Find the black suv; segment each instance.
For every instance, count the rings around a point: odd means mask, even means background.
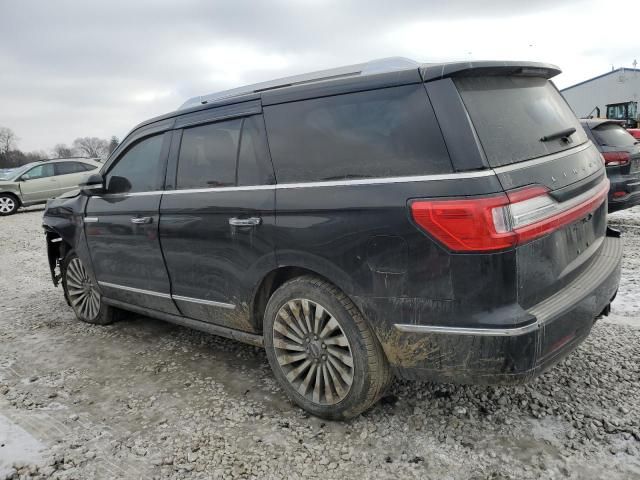
[[[597,315],[607,313],[618,288],[622,245],[617,233],[606,226],[608,182],[602,158],[549,78],[560,72],[554,65],[523,62],[476,62],[396,66],[388,70],[367,64],[261,84],[191,100],[180,110],[145,122],[133,129],[101,169],[76,195],[50,201],[43,217],[54,284],[62,283],[66,298],[80,320],[105,325],[124,309],[264,347],[276,378],[294,402],[313,414],[332,419],[353,417],[378,401],[394,376],[462,383],[514,383],[529,380],[572,350],[587,336]]]
[[[603,119],[580,119],[581,123],[588,136],[601,152],[605,163],[607,175],[611,183],[608,201],[609,212],[625,209],[640,204],[640,141],[633,137],[622,125],[623,121]]]

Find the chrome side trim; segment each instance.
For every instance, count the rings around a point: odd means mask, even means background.
[[[156,195],[164,194],[169,195],[195,193],[222,192],[269,190],[274,190],[327,187],[346,186],[373,185],[400,183],[447,180],[456,180],[470,178],[478,178],[494,176],[495,172],[491,169],[445,174],[437,174],[416,176],[392,177],[344,180],[311,182],[289,183],[270,185],[238,186],[174,190],[141,192],[114,194],[107,194],[99,196],[92,196],[92,198],[117,197],[126,197]]]
[[[84,217],[83,220],[84,223],[95,223],[99,222],[99,218],[97,217]]]
[[[128,291],[134,293],[147,295],[154,296],[162,298],[171,299],[171,295],[170,294],[140,289],[132,287],[124,286],[102,281],[98,281],[98,285],[105,287],[123,290]]]
[[[227,303],[200,299],[158,292],[115,284],[107,282],[97,281],[100,286],[128,291],[134,293],[153,296],[163,298],[200,304],[204,305],[224,308],[229,309],[236,309],[235,305]]]
[[[382,178],[344,180],[296,183],[280,184],[275,185],[276,189],[285,189],[343,186],[372,185],[429,181],[448,180],[455,180],[469,178],[478,178],[492,176],[496,174],[491,169],[445,174],[437,174],[418,176],[390,177]]]
[[[181,301],[199,304],[224,308],[229,309],[235,309],[235,305],[227,303],[200,299],[176,295],[171,295],[172,299],[177,301]]]
[[[394,327],[399,331],[406,333],[429,334],[433,333],[438,334],[466,335],[475,336],[516,336],[525,334],[536,330],[540,327],[538,321],[521,327],[509,328],[477,328],[453,327],[426,325],[400,324],[395,324]]]
[[[581,152],[591,147],[596,148],[591,141],[587,141],[586,143],[554,154],[547,155],[529,160],[494,168],[493,171],[497,174],[507,173],[511,171],[523,169],[552,161]]]

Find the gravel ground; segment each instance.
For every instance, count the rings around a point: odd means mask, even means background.
[[[610,317],[597,323],[589,339],[562,363],[526,387],[471,387],[397,381],[381,403],[360,417],[344,424],[312,418],[288,402],[271,375],[264,353],[259,349],[135,315],[108,327],[96,327],[77,322],[59,290],[50,283],[41,228],[41,208],[0,219],[0,477],[81,479],[94,478],[324,478],[526,479],[531,478],[640,478],[640,207],[611,216],[611,222],[623,229],[626,248],[622,283]]]

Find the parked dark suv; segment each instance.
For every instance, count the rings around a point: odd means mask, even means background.
[[[581,123],[589,137],[603,155],[607,174],[611,184],[608,201],[609,212],[625,209],[640,204],[640,141],[635,138],[621,125],[625,122],[613,120],[595,118],[597,119],[580,119]]]
[[[344,419],[358,414],[381,398],[393,375],[407,378],[469,383],[513,383],[527,381],[573,350],[589,333],[596,316],[607,311],[618,287],[622,246],[617,233],[606,226],[608,182],[602,158],[549,78],[560,72],[554,65],[520,62],[483,62],[416,65],[397,62],[392,69],[382,62],[306,75],[192,99],[178,111],[149,120],[134,128],[102,168],[76,196],[50,201],[43,217],[54,284],[62,283],[66,298],[80,320],[102,324],[112,321],[118,311],[127,310],[265,347],[275,377],[294,402],[317,416]]]

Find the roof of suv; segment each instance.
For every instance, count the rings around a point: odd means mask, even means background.
[[[130,131],[111,155],[117,155],[128,146],[127,140],[132,133],[147,126],[152,133],[152,124],[168,121],[180,115],[196,112],[216,107],[252,101],[261,101],[263,105],[274,104],[338,94],[431,81],[449,77],[481,75],[515,75],[551,78],[562,72],[557,66],[546,63],[522,61],[488,61],[429,63],[419,63],[409,59],[400,57],[391,57],[359,64],[308,73],[250,85],[229,90],[191,98],[176,110],[141,122]]]
[[[559,67],[547,63],[520,61],[489,61],[426,63],[419,63],[403,57],[391,57],[368,62],[292,76],[200,96],[190,98],[175,111],[146,120],[135,126],[132,131],[149,124],[190,112],[257,99],[268,92],[304,89],[303,93],[310,98],[321,96],[318,92],[322,87],[338,84],[341,80],[362,86],[366,90],[368,85],[375,84],[372,88],[377,88],[421,81],[430,81],[454,76],[477,75],[508,75],[513,74],[551,78],[562,72]]]
[[[340,79],[359,77],[363,78],[377,74],[399,72],[407,70],[418,70],[424,81],[451,76],[472,70],[498,70],[503,71],[507,69],[521,70],[528,69],[530,73],[550,78],[560,73],[560,69],[553,65],[534,62],[488,61],[470,62],[420,63],[404,57],[390,57],[367,62],[291,76],[245,86],[188,99],[178,110],[207,104],[217,101],[257,93],[294,86],[324,82],[329,82]]]

